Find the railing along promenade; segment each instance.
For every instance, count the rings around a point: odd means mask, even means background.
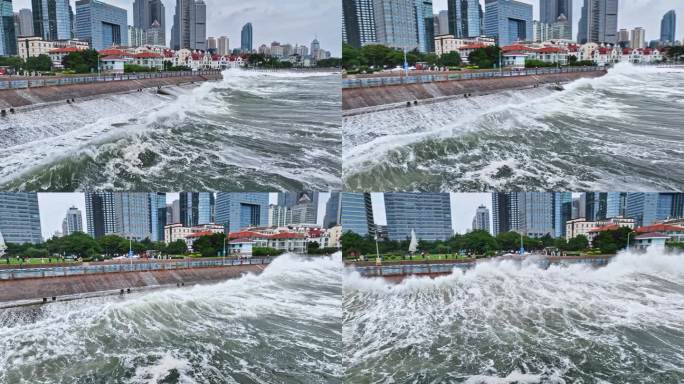
[[[90,274],[158,271],[182,269],[250,265],[266,265],[271,263],[276,257],[260,257],[258,258],[247,258],[239,259],[227,258],[168,260],[143,260],[139,259],[114,263],[110,262],[94,264],[82,264],[70,266],[5,268],[0,270],[0,280],[11,280],[33,278],[74,276]]]
[[[452,262],[446,261],[433,261],[429,263],[420,263],[420,261],[414,261],[407,264],[357,265],[353,267],[361,276],[368,277],[386,277],[397,276],[420,275],[450,274],[455,268],[466,270],[474,268],[477,262],[495,260],[498,258],[480,259],[469,261]],[[594,266],[604,266],[611,260],[610,256],[603,257],[560,257],[542,258],[534,261],[540,268],[545,269],[553,265],[587,264]],[[514,260],[521,261],[521,259],[511,259]]]
[[[501,70],[462,72],[451,72],[428,74],[401,75],[373,76],[358,78],[344,78],[342,81],[342,88],[348,88],[377,87],[395,85],[429,83],[434,82],[485,79],[487,79],[539,75],[590,72],[603,69],[599,67],[556,67],[550,68],[537,68],[499,71]]]
[[[221,70],[203,70],[199,71],[181,71],[159,72],[146,72],[125,74],[72,76],[58,77],[47,76],[35,77],[22,77],[16,76],[0,78],[0,89],[23,89],[41,87],[84,84],[102,83],[106,82],[138,80],[187,77],[198,76],[212,76],[220,74]]]

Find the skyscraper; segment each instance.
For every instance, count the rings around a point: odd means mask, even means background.
[[[171,32],[171,48],[175,50],[185,49],[196,50],[206,50],[206,5],[203,0],[177,0],[175,9],[174,22]]]
[[[72,206],[67,210],[62,226],[62,232],[64,236],[66,236],[78,232],[84,232],[83,227],[82,219],[82,215],[81,211],[77,208]]]
[[[238,231],[246,227],[261,226],[267,226],[269,219],[268,215],[269,203],[269,197],[268,193],[234,193],[218,192],[216,198],[216,223],[228,227],[230,231]]]
[[[181,192],[179,195],[179,209],[180,223],[187,227],[195,226],[214,223],[214,209],[215,207],[214,194],[210,192]]]
[[[34,31],[33,14],[31,10],[24,8],[19,11],[19,21],[20,29],[16,31],[17,36],[34,36]]]
[[[218,52],[218,42],[216,38],[214,37],[208,37],[206,42],[207,50],[213,50],[217,52]]]
[[[490,211],[486,206],[482,205],[477,208],[475,215],[473,219],[472,230],[483,230],[491,233],[490,220]]]
[[[45,40],[49,41],[70,39],[72,36],[72,29],[71,14],[69,0],[32,0],[32,10],[34,35],[42,37]]]
[[[435,15],[435,20],[437,20],[436,25],[435,31],[435,35],[445,35],[450,33],[449,28],[449,14],[448,10],[441,10],[438,15]]]
[[[573,218],[573,200],[572,193],[566,192],[557,192],[553,194],[553,203],[554,207],[553,216],[553,224],[555,231],[554,236],[560,238],[565,238],[566,232],[566,223]]]
[[[316,61],[319,57],[320,53],[321,50],[320,47],[320,43],[317,38],[313,38],[315,39],[311,42],[311,55]]]
[[[246,23],[243,27],[241,31],[241,51],[246,52],[251,52],[253,49],[253,28],[251,23]]]
[[[152,241],[164,241],[164,227],[166,224],[167,216],[166,193],[149,193],[149,200],[150,232]]]
[[[76,27],[76,37],[80,39],[88,41],[93,49],[100,50],[116,45],[128,46],[127,21],[127,12],[125,9],[113,6],[97,0],[76,0],[76,15],[75,19]],[[69,34],[65,39],[71,38]],[[35,17],[35,6],[34,8],[34,19]]]
[[[218,54],[223,56],[228,54],[230,49],[229,46],[229,38],[226,36],[220,36],[217,42],[217,46]]]
[[[94,238],[99,238],[106,235],[117,233],[118,225],[114,200],[113,192],[86,192],[85,197],[86,215],[87,231],[90,236]]]
[[[675,10],[669,10],[663,17],[661,23],[661,28],[660,41],[663,43],[668,43],[673,44],[676,39],[676,14]]]
[[[432,0],[415,0],[417,26],[418,48],[422,52],[434,52],[434,38],[435,34],[434,27],[434,17]]]
[[[533,5],[513,0],[486,0],[485,5],[485,34],[496,37],[499,46],[506,46],[519,41],[530,41],[533,37]]]
[[[626,195],[625,193],[613,192],[589,192],[581,194],[584,201],[585,213],[585,218],[590,221],[603,220],[618,217],[625,217]]]
[[[324,228],[330,228],[339,225],[339,212],[340,196],[340,192],[331,192],[330,196],[326,204],[326,210],[324,219],[323,224]]]
[[[297,194],[297,203],[292,208],[292,223],[297,224],[316,224],[318,220],[318,206],[319,192],[301,192]]]
[[[0,56],[8,56],[17,54],[17,44],[13,9],[11,0],[0,0]]]
[[[376,32],[374,15],[373,10],[373,0],[342,0],[343,14],[343,24],[345,39],[344,41],[354,47],[359,48],[368,44],[372,44],[376,42]]]
[[[390,240],[404,240],[410,237],[412,229],[419,240],[433,241],[438,240],[447,240],[453,236],[451,217],[450,195],[446,193],[385,193],[384,196],[388,236]]]
[[[479,0],[449,0],[447,13],[448,17],[448,33],[453,35],[458,38],[476,37],[482,35],[482,8]]]
[[[573,0],[540,0],[540,23],[553,24],[558,22],[558,18],[563,14],[567,23],[567,28],[564,32],[564,36],[558,38],[572,40],[573,32]]]
[[[147,37],[149,29],[155,29],[154,42],[147,41],[146,44],[159,45],[166,45],[166,38],[165,33],[166,29],[165,16],[165,7],[162,0],[135,0],[133,3],[133,11],[134,27],[141,29]]]
[[[634,49],[640,49],[646,47],[646,43],[645,30],[641,27],[635,27],[631,32],[630,47]]]
[[[24,244],[25,243],[39,243],[42,241],[40,217],[38,199],[36,193],[6,193],[0,192],[0,231],[6,243]]]
[[[557,194],[549,192],[514,192],[510,193],[492,193],[494,235],[511,231],[518,232],[530,237],[538,238],[547,235],[555,236],[563,230],[556,227],[559,225],[564,226],[563,220],[568,219],[572,213],[571,200],[571,195]]]
[[[376,29],[376,38],[378,43],[388,46],[402,49],[411,50],[419,48],[418,27],[418,19],[416,12],[415,0],[373,0],[374,17]]]
[[[372,199],[370,193],[357,193],[341,192],[340,197],[339,222],[344,232],[352,232],[362,236],[373,235],[375,227],[372,206]]]
[[[589,42],[615,44],[617,43],[618,0],[585,0],[581,10],[581,16],[579,24],[577,41],[581,44]]]
[[[163,225],[166,219],[165,193],[112,192],[89,192],[85,194],[87,233],[96,239],[108,235],[116,235],[138,241],[149,239],[153,241],[163,241]]]

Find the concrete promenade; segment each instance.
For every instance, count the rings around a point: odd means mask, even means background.
[[[475,96],[489,94],[507,90],[525,89],[543,86],[568,83],[583,78],[595,78],[605,75],[607,71],[598,69],[594,71],[559,73],[551,73],[534,75],[439,81],[420,83],[348,88],[342,89],[343,112],[346,116],[398,108],[406,108],[408,103],[418,102],[420,104],[468,96]]]

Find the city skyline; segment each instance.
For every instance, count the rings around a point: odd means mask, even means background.
[[[619,1],[618,16],[618,30],[623,28],[630,30],[640,26],[646,30],[646,42],[660,39],[660,27],[662,18],[669,10],[675,10],[678,16],[676,26],[676,40],[684,40],[684,3],[678,0],[633,0],[627,1],[623,0]],[[584,0],[573,0],[573,40],[577,38],[578,25]],[[540,0],[517,0],[524,3],[532,4],[534,9],[533,14],[533,20],[540,20]],[[433,0],[433,13],[438,14],[440,10],[447,10],[448,0]],[[479,0],[484,10],[485,4],[485,0]]]
[[[207,11],[206,37],[216,37],[227,36],[230,41],[230,49],[240,48],[241,28],[250,21],[253,26],[254,49],[263,44],[269,44],[275,40],[309,46],[314,38],[317,38],[325,49],[330,50],[333,57],[341,56],[341,21],[341,2],[333,0],[316,1],[312,0],[278,3],[267,0],[256,0],[245,3],[229,3],[219,0],[205,0]],[[166,21],[165,25],[166,45],[170,44],[171,29],[174,19],[176,0],[163,0]],[[128,17],[128,25],[134,25],[133,14],[133,0],[106,0],[106,3],[126,9]],[[14,13],[23,8],[32,9],[31,0],[16,0],[12,2]],[[68,0],[75,11],[75,0]]]

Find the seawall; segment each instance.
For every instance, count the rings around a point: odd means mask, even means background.
[[[192,284],[217,282],[239,277],[246,273],[260,274],[267,265],[240,265],[237,266],[193,268],[136,272],[105,273],[25,279],[7,280],[0,280],[0,303],[10,303],[10,305],[23,305],[42,302],[46,297],[50,303],[53,299],[60,300],[70,296],[98,293],[118,293],[122,289],[126,292],[131,291],[169,286],[186,286]]]
[[[220,72],[213,75],[200,75],[173,77],[112,81],[82,84],[51,86],[38,87],[25,89],[6,89],[0,90],[0,109],[17,108],[29,108],[33,106],[46,105],[54,103],[66,103],[66,100],[75,99],[76,103],[80,99],[97,97],[102,95],[133,92],[139,89],[175,86],[191,83],[219,80],[222,78]]]
[[[474,96],[488,94],[506,90],[531,88],[535,86],[562,83],[567,83],[582,78],[592,78],[604,76],[608,72],[604,70],[595,70],[597,71],[551,74],[544,74],[524,76],[501,77],[485,79],[454,80],[412,84],[405,84],[371,87],[344,88],[342,94],[344,115],[352,115],[402,107],[406,107],[406,103],[417,101],[422,102],[443,100],[468,94]]]

